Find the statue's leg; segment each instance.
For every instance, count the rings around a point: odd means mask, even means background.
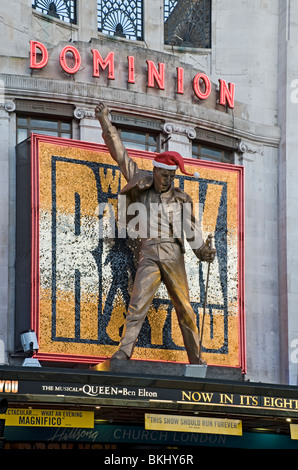
[[[123,333],[118,350],[113,357],[120,357],[120,351],[130,358],[142,326],[157,290],[161,282],[161,277],[159,268],[155,261],[146,253],[142,253],[135,279],[127,314]],[[154,250],[154,248],[150,248],[150,250]]]
[[[196,317],[190,302],[188,283],[185,268],[184,257],[178,244],[173,244],[172,249],[172,256],[165,257],[160,266],[163,280],[167,288],[177,315],[185,346],[189,361],[192,364],[197,364],[202,363],[199,357],[199,335],[197,326]]]

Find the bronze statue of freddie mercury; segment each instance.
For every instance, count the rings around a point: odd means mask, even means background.
[[[138,336],[156,292],[163,280],[176,312],[189,362],[194,365],[202,363],[199,352],[199,337],[195,314],[190,302],[188,283],[185,269],[184,256],[185,251],[183,237],[173,236],[173,225],[168,237],[142,237],[139,260],[123,332],[119,348],[110,359],[127,360],[131,358]],[[99,121],[102,129],[102,135],[112,157],[117,163],[128,184],[119,193],[127,196],[131,202],[137,202],[143,204],[148,210],[148,226],[149,224],[150,204],[155,203],[170,204],[174,203],[180,206],[186,203],[192,204],[190,196],[172,185],[177,167],[186,175],[182,156],[176,152],[164,152],[157,155],[153,161],[153,173],[139,169],[136,163],[129,157],[116,128],[111,123],[109,117],[109,110],[104,103],[100,103],[95,109],[95,114]],[[192,249],[199,260],[210,262],[214,260],[216,251],[210,248],[208,242],[204,243],[200,229],[196,226],[196,248]],[[191,225],[195,228],[195,220],[192,213],[191,218]]]

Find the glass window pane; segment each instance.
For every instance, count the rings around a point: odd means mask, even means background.
[[[38,129],[42,128],[51,129],[58,129],[58,123],[55,121],[54,121],[31,119],[30,123],[30,127],[33,128]]]
[[[17,118],[17,125],[19,126],[26,127],[27,125],[27,119],[25,118]]]
[[[140,141],[145,143],[145,135],[141,133],[128,131],[123,131],[122,129],[121,134],[121,138],[124,139],[136,141]]]
[[[61,125],[61,129],[64,131],[70,131],[71,127],[70,123],[64,122],[62,122]]]
[[[210,161],[216,161],[219,159],[205,156],[201,156],[200,158],[201,160]]]
[[[157,143],[157,136],[150,134],[149,133],[148,140],[148,144],[151,145],[156,145]]]
[[[31,132],[36,133],[43,135],[57,136],[57,132],[53,131],[38,129],[31,129]]]
[[[145,145],[141,143],[134,142],[122,140],[123,143],[126,148],[129,148],[139,150],[146,150],[145,147]]]
[[[18,129],[17,134],[17,143],[19,143],[27,139],[27,130],[25,129]]]
[[[203,147],[201,149],[202,158],[203,156],[212,157],[218,159],[222,158],[221,157],[221,151],[219,150]]]
[[[145,129],[141,130],[133,128],[129,129],[127,128],[123,128],[119,127],[118,129],[124,146],[128,148],[147,151],[157,152],[159,145],[159,134],[151,132],[149,134]]]
[[[193,144],[192,147],[192,152],[196,159],[197,157],[198,159],[199,153],[199,146],[197,144]]]
[[[233,154],[233,153],[227,150],[218,149],[213,147],[201,146],[200,143],[193,143],[192,150],[192,154],[193,158],[210,161],[221,161],[227,163],[234,163]]]
[[[47,135],[58,137],[62,137],[71,138],[71,122],[56,120],[41,119],[34,117],[32,118],[28,116],[28,117],[19,116],[17,119],[17,142],[23,141],[33,132],[38,134]]]

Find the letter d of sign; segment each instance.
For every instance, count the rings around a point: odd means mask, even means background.
[[[48,59],[48,52],[46,47],[41,43],[37,41],[30,41],[30,68],[33,69],[39,69],[43,68],[47,65]],[[38,57],[37,57],[40,53],[41,54],[41,59],[37,62]],[[39,52],[36,52],[38,48]]]

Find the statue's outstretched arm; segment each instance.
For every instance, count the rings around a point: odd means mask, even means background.
[[[138,170],[137,164],[129,157],[127,152],[120,138],[119,134],[117,130],[112,124],[109,117],[109,109],[105,104],[101,102],[96,106],[95,110],[95,114],[101,125],[103,138],[107,146],[112,157],[118,164],[121,172],[127,181],[129,181],[134,177]]]

